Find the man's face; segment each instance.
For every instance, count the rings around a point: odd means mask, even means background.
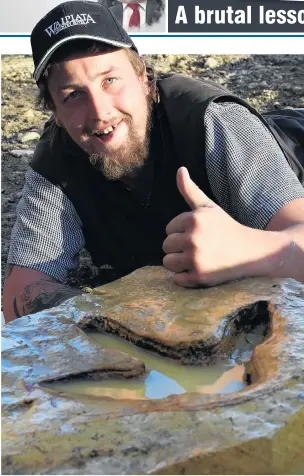
[[[145,160],[147,152],[147,134],[149,119],[149,108],[147,79],[145,74],[138,77],[135,72],[129,58],[124,50],[120,49],[106,53],[72,57],[59,63],[51,68],[48,80],[48,87],[54,103],[56,121],[59,126],[64,127],[72,139],[84,150],[89,154],[92,162],[96,166],[100,167],[108,178],[116,180],[129,175]]]

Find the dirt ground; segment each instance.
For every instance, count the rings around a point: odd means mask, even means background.
[[[215,81],[249,102],[260,111],[289,107],[304,107],[304,55],[244,55],[240,56],[168,55],[153,55],[146,58],[153,63],[157,73],[175,72],[198,78],[207,78]],[[10,56],[2,56],[2,107],[1,111],[2,125],[2,243],[1,247],[2,271],[2,283],[6,263],[10,237],[16,214],[16,206],[21,196],[24,180],[24,175],[28,168],[30,159],[48,115],[36,106],[37,89],[32,77],[32,60],[30,56],[14,55]],[[83,252],[80,258],[80,266],[69,278],[69,284],[79,286],[93,286],[98,284],[98,270],[92,266],[88,254]]]

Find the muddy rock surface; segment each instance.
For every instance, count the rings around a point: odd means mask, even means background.
[[[94,289],[90,295],[75,300],[76,311],[74,313],[76,321],[81,327],[94,326],[125,338],[140,346],[147,348],[187,364],[210,363],[223,355],[250,352],[252,346],[262,342],[270,331],[270,316],[268,308],[268,297],[272,287],[276,290],[277,282],[265,279],[252,279],[235,282],[207,289],[191,290],[176,286],[172,280],[172,273],[161,267],[144,267],[116,281]],[[241,336],[246,333],[246,340]]]
[[[2,350],[2,470],[4,474],[302,474],[304,466],[304,371],[303,362],[304,328],[303,324],[304,286],[293,280],[251,279],[203,290],[183,290],[174,285],[171,274],[159,267],[145,267],[117,281],[96,289],[95,293],[75,297],[54,309],[21,318],[4,327]],[[155,400],[147,398],[134,400],[128,398],[74,395],[67,390],[58,392],[49,386],[51,381],[77,378],[81,375],[87,378],[110,379],[117,374],[122,378],[142,379],[145,371],[140,361],[118,351],[107,351],[93,342],[86,332],[89,327],[111,331],[147,346],[153,341],[154,351],[180,349],[175,357],[181,360],[192,353],[192,364],[201,365],[209,360],[240,351],[239,356],[245,367],[246,387],[241,392],[222,394],[185,393]],[[132,299],[133,306],[128,305],[128,294]],[[168,301],[168,293],[175,298]],[[243,354],[245,341],[248,349]]]
[[[176,72],[196,78],[205,78],[213,80],[226,87],[232,92],[247,100],[260,111],[264,111],[276,108],[295,107],[304,107],[303,73],[304,69],[304,56],[288,55],[232,55],[218,56],[196,55],[150,55],[147,59],[154,63],[157,74]],[[37,89],[32,77],[32,60],[30,56],[12,55],[14,56],[2,56],[2,202],[2,269],[5,269],[11,231],[15,218],[16,205],[20,198],[24,182],[24,175],[28,168],[28,164],[43,128],[43,124],[49,116],[36,104]],[[80,266],[69,278],[68,283],[73,286],[96,286],[99,282],[99,270],[93,267],[87,252],[82,252],[80,259]]]

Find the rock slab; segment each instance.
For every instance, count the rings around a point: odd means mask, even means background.
[[[8,474],[300,474],[304,467],[304,381],[303,372],[304,326],[304,286],[291,280],[246,280],[203,290],[184,290],[174,286],[170,275],[161,268],[146,267],[120,280],[98,289],[89,295],[78,296],[51,310],[22,318],[4,327],[3,331],[2,472]],[[170,352],[176,347],[196,349],[199,362],[238,350],[246,340],[259,344],[251,350],[246,362],[246,371],[251,383],[242,393],[216,395],[186,394],[168,397],[160,400],[120,400],[107,397],[100,398],[75,396],[56,392],[47,386],[47,382],[58,379],[74,378],[81,373],[104,379],[107,371],[120,371],[121,377],[142,378],[145,367],[135,359],[117,352],[105,352],[88,338],[83,330],[89,326],[108,329],[145,345],[151,336],[154,350],[158,350],[154,343],[159,342],[160,350]]]

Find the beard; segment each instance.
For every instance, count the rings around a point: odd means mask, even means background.
[[[129,116],[125,115],[123,119],[129,127],[129,132],[128,139],[124,147],[112,152],[108,156],[106,153],[102,155],[92,153],[89,157],[90,162],[96,169],[101,171],[106,178],[113,181],[121,179],[124,177],[132,178],[144,164],[147,159],[151,133],[152,113],[152,102],[148,97],[147,102],[148,107],[147,122],[145,133],[143,138],[139,137],[135,129]]]

